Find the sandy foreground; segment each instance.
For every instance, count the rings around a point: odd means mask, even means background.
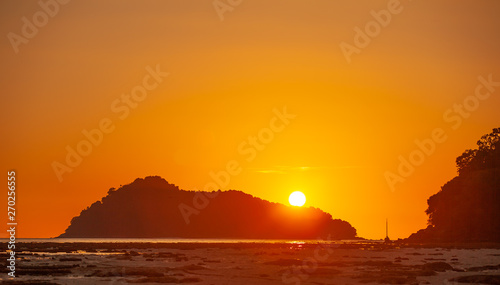
[[[30,243],[19,245],[16,264],[16,278],[8,279],[6,266],[2,267],[1,284],[126,284],[130,283],[151,284],[165,283],[178,284],[383,284],[500,284],[500,248],[421,247],[372,244],[323,244],[285,243],[273,244],[243,243],[229,244],[206,243],[186,244],[144,243]],[[1,258],[6,262],[7,255],[4,251]]]

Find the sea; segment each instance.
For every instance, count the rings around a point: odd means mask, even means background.
[[[271,244],[275,243],[278,244],[289,243],[294,244],[298,243],[309,244],[347,244],[370,243],[382,243],[384,240],[324,240],[320,239],[314,240],[303,240],[281,239],[221,239],[201,238],[203,239],[195,238],[17,238],[15,242],[28,243],[226,243],[230,244],[239,243],[256,243],[263,244],[261,243]],[[9,239],[4,238],[0,240],[0,241],[8,243]]]

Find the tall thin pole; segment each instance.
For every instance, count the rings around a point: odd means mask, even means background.
[[[386,237],[388,237],[388,220],[386,217]]]

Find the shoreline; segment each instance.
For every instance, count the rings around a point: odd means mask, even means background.
[[[500,281],[500,245],[494,244],[495,248],[481,248],[477,244],[458,247],[455,243],[432,248],[428,245],[390,243],[305,243],[301,242],[255,243],[158,243],[132,242],[125,243],[65,242],[30,243],[21,242],[16,244],[16,279],[8,279],[5,266],[1,271],[3,283],[8,280],[15,280],[17,284],[116,284],[139,283],[147,284],[170,283],[180,283],[206,285],[215,284],[313,284],[367,284],[445,284],[459,280],[488,280],[492,282]],[[2,260],[6,260],[8,251],[0,253]]]
[[[319,245],[330,246],[337,248],[344,248],[348,249],[369,247],[385,249],[394,248],[433,248],[466,249],[500,249],[500,243],[487,242],[465,243],[408,243],[395,241],[390,243],[385,243],[382,241],[373,241],[369,240],[357,241],[336,241],[306,240],[269,240],[265,241],[257,240],[229,240],[222,242],[218,240],[210,241],[199,240],[194,242],[189,240],[183,241],[137,241],[136,238],[129,242],[120,240],[114,241],[62,241],[46,242],[48,241],[32,242],[20,241],[16,242],[17,248],[21,247],[32,248],[36,246],[67,247],[70,245],[79,245],[84,247],[88,247],[98,245],[103,248],[116,248],[121,246],[128,247],[135,245],[139,248],[146,248],[150,247],[157,248],[183,248],[187,246],[192,248],[221,247],[232,247],[236,246],[241,247],[290,247],[290,245],[300,245],[305,248]]]

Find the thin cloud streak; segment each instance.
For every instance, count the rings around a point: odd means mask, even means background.
[[[251,171],[259,173],[268,174],[286,174],[296,172],[301,172],[319,170],[332,170],[351,169],[355,169],[368,168],[367,166],[348,165],[344,166],[327,167],[313,166],[275,166],[271,168],[249,168]]]

